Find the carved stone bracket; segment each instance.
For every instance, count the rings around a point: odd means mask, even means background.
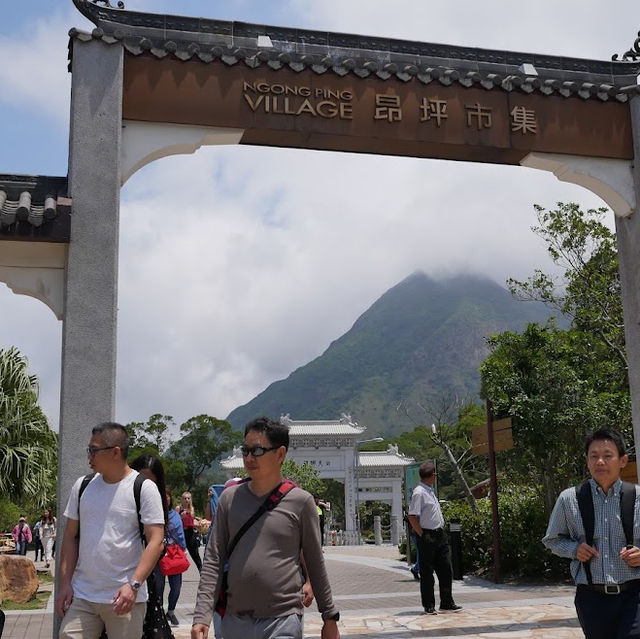
[[[629,217],[636,209],[636,200],[631,161],[602,158],[591,158],[556,154],[530,153],[519,163],[523,166],[552,172],[559,180],[579,185],[591,191],[603,199],[618,217]]]
[[[174,124],[158,124],[135,121],[124,121],[122,139],[122,159],[121,172],[123,184],[139,169],[155,160],[171,155],[186,154],[191,154],[201,147],[209,145],[218,145],[239,144],[244,131],[240,129],[233,129],[180,125]]]

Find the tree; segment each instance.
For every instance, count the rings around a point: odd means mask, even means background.
[[[12,500],[26,496],[36,500],[41,507],[50,502],[55,494],[57,463],[57,435],[49,427],[47,419],[38,405],[38,385],[36,376],[28,374],[28,361],[14,346],[8,349],[0,349],[0,494],[9,495]]]
[[[146,422],[132,422],[126,425],[130,440],[130,448],[135,449],[144,449],[153,448],[160,454],[166,452],[169,443],[169,428],[175,425],[173,417],[168,415],[152,414]]]
[[[180,461],[184,468],[184,480],[187,490],[193,491],[199,479],[208,468],[224,453],[232,450],[234,446],[242,441],[242,434],[233,430],[228,422],[203,414],[191,418],[180,426],[180,431],[183,435],[181,439],[170,446],[167,455],[171,460]]]
[[[619,363],[617,382],[626,384],[627,362],[625,349],[623,311],[615,234],[603,224],[602,219],[608,212],[605,208],[583,212],[578,205],[571,203],[558,203],[557,209],[549,211],[535,204],[539,226],[532,227],[533,232],[546,242],[548,252],[554,264],[562,268],[562,280],[555,278],[538,270],[525,282],[509,278],[508,287],[519,299],[540,301],[557,310],[571,320],[571,328],[590,335],[593,342],[600,342]]]
[[[324,496],[326,489],[324,482],[320,477],[319,473],[308,461],[300,465],[296,463],[293,459],[286,458],[282,466],[282,476],[297,483],[299,487],[314,495],[322,497]]]
[[[489,339],[490,355],[481,368],[483,395],[493,400],[496,416],[513,416],[515,451],[507,453],[511,472],[543,486],[546,509],[550,509],[561,489],[581,478],[584,473],[582,442],[586,431],[605,426],[617,428],[626,433],[631,432],[631,414],[620,283],[615,236],[601,221],[607,209],[581,211],[577,205],[558,203],[557,209],[549,211],[536,205],[538,224],[532,230],[546,242],[549,255],[562,272],[561,278],[555,278],[538,270],[525,282],[511,279],[507,282],[512,292],[521,299],[543,302],[570,320],[569,330],[560,330],[553,322],[546,326],[530,325],[523,334],[505,333]]]
[[[542,485],[546,511],[550,512],[560,491],[569,485],[576,483],[584,473],[583,441],[587,431],[602,427],[619,427],[622,420],[627,418],[629,407],[629,395],[603,391],[588,373],[591,368],[585,361],[589,359],[589,353],[584,349],[583,336],[580,332],[559,330],[551,321],[546,327],[531,323],[522,334],[506,332],[488,339],[491,354],[481,366],[482,396],[492,399],[495,417],[511,416],[513,425],[514,449],[503,454],[511,478],[533,485]]]
[[[477,505],[465,475],[469,473],[477,476],[478,469],[482,467],[481,474],[486,475],[485,463],[471,454],[471,431],[474,426],[484,423],[485,419],[479,406],[461,400],[453,396],[442,396],[417,406],[432,424],[430,428],[418,424],[412,433],[413,437],[401,436],[398,440],[399,447],[409,439],[416,439],[427,445],[422,450],[409,453],[403,448],[404,454],[411,454],[418,460],[436,456],[437,447],[444,452],[446,461],[454,472],[455,481],[460,485],[474,512],[477,512]],[[414,424],[418,423],[405,404],[397,406]]]

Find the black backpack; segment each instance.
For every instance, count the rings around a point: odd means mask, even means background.
[[[636,494],[635,484],[627,482],[622,482],[622,486],[620,492],[620,512],[621,520],[626,540],[626,545],[632,546],[634,542],[633,535]],[[588,480],[575,487],[576,495],[579,508],[585,532],[586,543],[591,546],[593,545],[595,518],[591,485]],[[592,586],[592,573],[588,562],[583,562],[588,584]]]

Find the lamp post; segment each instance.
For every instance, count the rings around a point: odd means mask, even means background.
[[[373,442],[380,442],[384,440],[381,436],[373,438],[355,441],[354,460],[354,470],[356,494],[356,521],[357,541],[358,545],[361,545],[361,535],[359,509],[359,480],[358,476],[359,460],[359,445],[364,443]]]

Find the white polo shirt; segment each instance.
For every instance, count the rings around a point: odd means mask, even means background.
[[[409,514],[418,516],[421,528],[424,529],[432,530],[444,527],[444,520],[438,500],[432,488],[421,482],[413,491],[409,508]]]

